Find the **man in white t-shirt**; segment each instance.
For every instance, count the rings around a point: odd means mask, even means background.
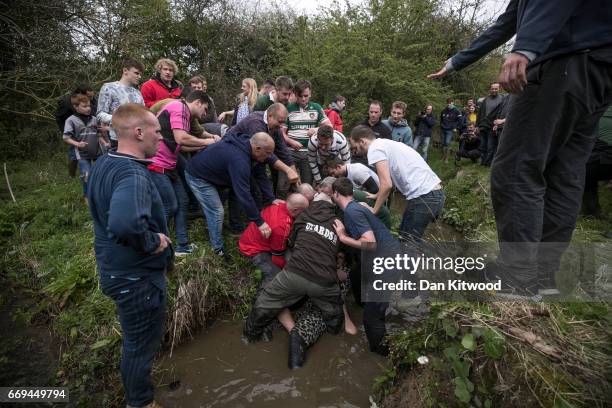
[[[406,199],[407,203],[399,229],[400,237],[405,240],[420,240],[428,224],[436,220],[444,205],[445,197],[439,178],[416,151],[402,143],[386,139],[376,139],[374,132],[366,126],[359,125],[353,129],[350,136],[352,148],[359,155],[367,155],[369,166],[375,166],[380,183],[379,191],[376,195],[376,201],[372,211],[376,214],[387,199],[393,187],[400,191]]]
[[[336,178],[345,177],[350,180],[354,187],[358,189],[375,195],[379,190],[379,179],[376,173],[362,163],[348,163],[346,164],[338,158],[333,158],[326,161],[327,170],[330,175]]]

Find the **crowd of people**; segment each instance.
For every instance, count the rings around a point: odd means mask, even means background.
[[[385,319],[388,300],[362,302],[361,283],[370,279],[371,267],[361,265],[362,255],[383,249],[391,254],[422,240],[427,226],[438,218],[446,200],[440,179],[426,162],[434,127],[439,124],[443,161],[449,161],[453,139],[460,143],[454,158],[457,163],[465,158],[491,168],[491,192],[500,244],[499,258],[486,267],[486,279],[502,281],[501,293],[525,300],[557,292],[553,276],[574,230],[586,174],[596,180],[609,178],[609,146],[595,145],[596,125],[612,100],[612,33],[601,17],[612,12],[601,3],[560,7],[552,2],[512,0],[497,22],[429,78],[438,78],[465,67],[517,34],[513,50],[505,61],[498,82],[492,83],[488,95],[459,109],[450,97],[438,118],[428,104],[410,124],[404,101],[393,102],[386,120],[382,102],[371,100],[365,120],[347,133],[341,117],[348,100],[338,94],[326,109],[312,100],[312,83],[281,76],[258,88],[255,80],[245,77],[234,108],[217,114],[205,77],[194,76],[185,87],[176,78],[179,69],[173,61],[161,58],[155,65],[155,75],[137,88],[145,68],[139,61],[126,60],[119,81],[104,84],[96,100],[90,87],[81,87],[61,101],[57,120],[78,169],[94,223],[96,256],[102,291],[116,302],[123,333],[121,369],[128,407],[157,406],[150,378],[151,365],[162,335],[166,300],[166,273],[173,268],[173,257],[191,254],[196,248],[189,238],[188,212],[198,204],[206,221],[210,246],[222,262],[232,262],[225,246],[223,231],[237,235],[240,252],[262,272],[262,279],[244,328],[245,341],[268,339],[275,319],[289,332],[289,366],[296,369],[304,364],[306,350],[324,331],[357,333],[344,301],[351,286],[357,304],[362,304],[364,329],[371,352],[387,355]],[[392,234],[387,200],[394,189],[405,198],[405,209],[396,235]],[[608,139],[610,110],[604,115],[602,143]],[[589,191],[591,210],[597,212],[596,183]],[[173,218],[175,238],[171,239],[168,224]],[[230,215],[225,225],[225,201]],[[512,95],[500,95],[501,86]]]

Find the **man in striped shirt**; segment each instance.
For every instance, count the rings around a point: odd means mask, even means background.
[[[311,85],[309,81],[301,79],[296,82],[294,90],[298,102],[287,105],[288,115],[287,123],[288,131],[288,137],[286,140],[289,147],[293,149],[292,154],[301,182],[312,184],[312,175],[308,161],[308,155],[307,151],[309,138],[316,134],[318,127],[324,125],[332,126],[325,114],[322,107],[318,104],[310,101],[311,93]],[[279,184],[277,193],[282,197],[286,195],[289,187],[289,184],[284,174],[279,174]]]
[[[343,164],[349,164],[351,158],[349,145],[344,135],[338,131],[334,131],[332,127],[327,125],[323,125],[318,128],[317,134],[309,139],[308,146],[308,161],[315,185],[318,185],[322,180],[320,169],[326,161],[336,157],[340,159]]]

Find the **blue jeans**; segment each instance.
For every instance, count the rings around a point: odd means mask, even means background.
[[[443,148],[444,147],[449,147],[454,137],[454,133],[452,129],[441,129],[442,135]]]
[[[150,280],[123,278],[118,277],[107,279],[101,279],[101,286],[104,294],[110,297],[116,304],[122,331],[122,350],[120,367],[125,394],[126,403],[132,406],[144,406],[154,401],[154,386],[150,380],[151,369],[153,360],[160,346],[164,328],[166,301],[167,297],[166,290],[155,286]]]
[[[443,189],[433,190],[428,193],[413,199],[408,200],[399,229],[399,234],[402,239],[419,241],[423,235],[426,228],[430,223],[435,221],[440,214],[445,202],[445,195]]]
[[[177,249],[188,244],[189,240],[187,228],[187,215],[189,200],[185,188],[181,179],[177,173],[174,181],[167,175],[151,171],[150,174],[155,184],[162,199],[167,223],[174,216],[176,233]]]
[[[224,250],[224,246],[222,232],[224,213],[224,208],[218,190],[216,186],[200,178],[192,176],[187,172],[185,172],[185,177],[191,189],[202,208],[207,222],[210,244],[216,252]]]
[[[431,137],[424,137],[420,135],[417,135],[414,140],[413,145],[414,150],[418,151],[419,146],[422,144],[422,151],[421,155],[426,162],[428,158],[428,151]]]
[[[86,197],[87,195],[87,187],[88,177],[91,172],[92,167],[94,163],[94,160],[86,159],[79,159],[78,162],[79,172],[79,176],[83,189],[83,196]]]

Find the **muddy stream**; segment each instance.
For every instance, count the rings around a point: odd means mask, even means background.
[[[172,356],[166,355],[161,364],[163,369],[162,382],[168,384],[174,381],[180,381],[180,386],[172,392],[168,386],[161,387],[160,404],[170,407],[289,407],[296,408],[331,407],[346,408],[370,406],[369,399],[375,377],[383,373],[387,366],[387,360],[369,351],[361,322],[361,311],[353,306],[351,313],[360,329],[359,335],[354,336],[344,333],[337,335],[324,334],[315,345],[308,349],[305,366],[295,371],[288,368],[288,335],[281,329],[275,329],[273,341],[246,345],[241,340],[242,322],[219,322],[173,352]]]
[[[284,330],[276,329],[272,341],[253,344],[245,344],[241,341],[242,321],[220,321],[191,340],[176,348],[171,355],[166,353],[160,364],[158,399],[163,406],[171,407],[198,408],[203,407],[234,408],[247,407],[336,408],[371,407],[370,398],[375,378],[383,373],[389,366],[387,360],[369,351],[362,324],[362,309],[349,302],[351,317],[360,330],[355,336],[344,333],[338,335],[324,334],[315,345],[308,349],[305,366],[295,371],[288,368],[288,335]],[[460,234],[447,225],[439,223],[430,226],[426,234],[431,238],[450,241],[460,239]],[[406,328],[411,320],[410,316],[395,313],[388,316],[388,329],[392,331]],[[402,214],[404,200],[397,196],[392,203],[392,211]]]

